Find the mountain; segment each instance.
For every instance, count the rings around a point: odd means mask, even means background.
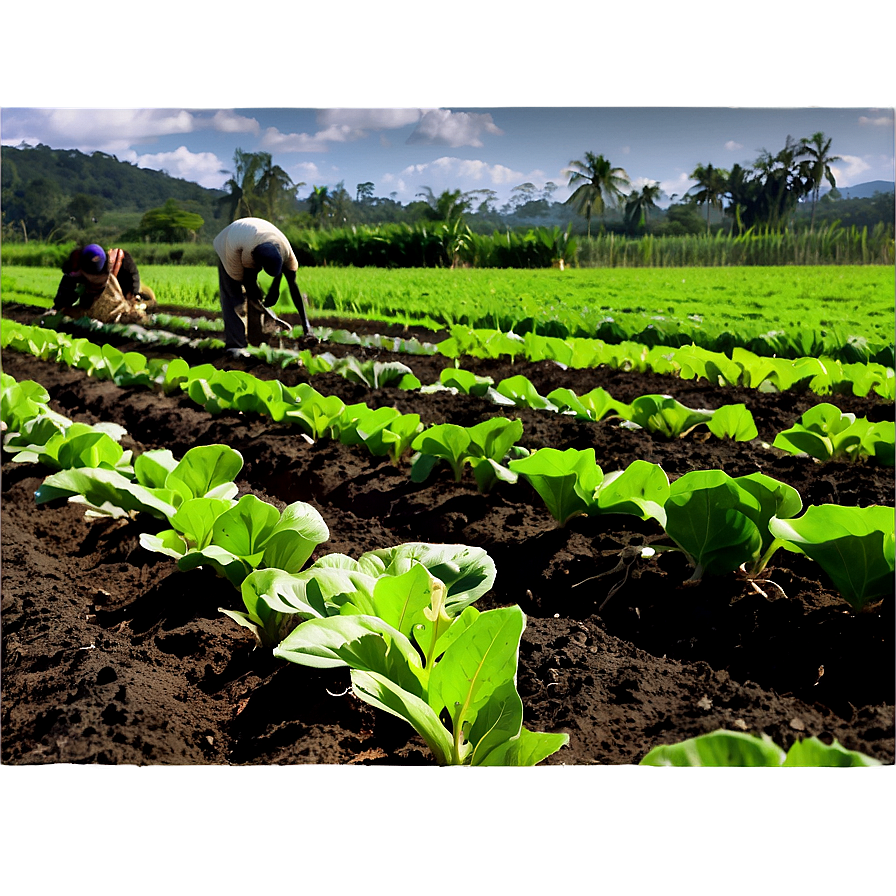
[[[896,190],[896,182],[891,181],[875,180],[876,181],[867,182],[849,186],[839,186],[837,187],[842,199],[853,199],[872,198],[875,193],[894,193]],[[826,184],[821,193],[822,196],[829,191],[830,187]]]

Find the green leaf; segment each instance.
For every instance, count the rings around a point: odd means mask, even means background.
[[[99,507],[107,503],[128,513],[142,511],[160,519],[169,519],[176,511],[173,501],[174,493],[166,489],[150,489],[133,482],[116,471],[99,468],[82,468],[64,470],[47,477],[35,493],[37,504],[63,497],[72,498],[80,495],[89,506]]]
[[[659,465],[636,459],[625,470],[607,474],[598,488],[596,508],[601,512],[610,513],[626,513],[639,516],[643,519],[654,518],[665,528],[666,514],[663,506],[670,495],[670,484],[667,476]]]
[[[788,520],[773,518],[769,525],[770,531],[788,550],[804,553],[820,565],[843,597],[856,610],[861,610],[866,604],[893,593],[896,514],[892,507],[872,506],[863,508],[834,505],[808,506],[802,517]]]
[[[882,764],[879,760],[856,751],[847,750],[835,739],[831,745],[825,744],[816,737],[811,737],[802,740],[796,741],[787,752],[783,765],[787,767],[867,767],[878,766]]]
[[[139,537],[139,543],[145,549],[152,552],[164,554],[178,560],[187,552],[187,545],[181,535],[173,529],[166,529],[155,535],[148,533],[141,533]]]
[[[469,452],[471,439],[468,431],[463,427],[452,424],[437,424],[430,427],[416,437],[412,443],[412,449],[419,452],[422,457],[429,456],[438,459],[444,459],[450,464],[456,482],[460,482],[464,461]],[[432,461],[421,466],[419,475],[427,474],[432,467]],[[416,468],[411,478],[416,482],[424,481],[426,477],[416,478],[418,474]]]
[[[694,471],[681,477],[671,485],[669,497],[664,506],[667,518],[665,531],[691,559],[696,568],[693,580],[699,580],[704,575],[718,575],[733,571],[742,564],[760,557],[763,541],[759,528],[745,512],[748,508],[754,515],[758,510],[758,503],[755,498],[722,471]]]
[[[499,746],[488,753],[480,764],[484,766],[503,766],[526,767],[534,766],[569,743],[569,734],[532,732],[523,727],[517,737]]]
[[[201,550],[190,550],[178,560],[178,568],[182,571],[189,571],[206,565],[211,567],[218,575],[223,577],[239,588],[244,579],[260,561],[260,555],[241,557],[215,544],[211,544]]]
[[[137,482],[142,485],[153,488],[159,488],[164,487],[169,474],[178,464],[169,448],[148,450],[135,459],[134,470]]]
[[[468,428],[466,433],[470,436],[469,455],[490,459],[500,464],[516,441],[522,436],[523,426],[521,420],[512,420],[502,417],[494,417]]]
[[[324,618],[314,618],[300,624],[273,650],[274,656],[293,662],[318,668],[331,668],[347,666],[353,670],[378,673],[418,698],[424,695],[418,675],[423,670],[419,655],[409,640],[394,628],[375,616],[363,615],[340,615]]]
[[[554,519],[562,526],[574,515],[587,512],[594,502],[595,491],[603,480],[603,472],[596,462],[594,449],[579,450],[570,448],[563,451],[551,448],[541,448],[527,457],[510,461],[509,469],[525,478],[541,496]]]
[[[453,616],[474,602],[493,586],[496,576],[495,563],[484,549],[460,544],[434,544],[412,542],[367,552],[358,561],[360,569],[371,575],[401,575],[418,563],[425,567],[431,575],[446,585],[447,591],[445,602],[446,611]]]
[[[234,506],[217,517],[214,523],[212,538],[212,543],[247,561],[254,567],[259,564],[251,559],[257,556],[260,563],[267,542],[281,518],[276,508],[253,495],[249,494],[243,496]]]
[[[515,405],[536,409],[546,409],[555,410],[553,403],[539,394],[529,379],[522,375],[517,375],[502,380],[496,388],[497,393],[512,400]]]
[[[185,500],[209,495],[216,487],[231,484],[243,467],[243,458],[239,452],[227,446],[220,445],[197,446],[188,450],[180,461],[169,474],[165,483],[166,488],[174,490]]]
[[[183,535],[191,548],[202,550],[210,544],[215,523],[222,514],[233,506],[233,502],[227,500],[207,498],[193,498],[185,501],[170,519],[173,528]]]
[[[470,371],[458,368],[446,367],[440,372],[440,381],[444,386],[458,389],[461,393],[483,398],[494,382],[493,378],[485,376],[479,376]]]
[[[268,567],[276,567],[292,573],[298,572],[308,560],[316,547],[329,539],[329,530],[321,514],[312,506],[303,502],[294,502],[286,507],[274,527],[264,547],[264,565]]]
[[[373,672],[368,672],[352,669],[351,676],[353,688],[356,695],[371,705],[408,722],[423,739],[431,751],[438,765],[445,766],[451,763],[453,746],[450,734],[441,723],[437,715],[424,699],[400,687],[387,676]]]
[[[730,438],[736,441],[750,441],[758,436],[758,431],[751,413],[744,404],[732,404],[723,406],[714,411],[711,418],[707,423],[708,428],[712,434],[719,438]]]
[[[649,766],[706,767],[781,767],[785,758],[785,752],[766,738],[761,739],[741,732],[720,730],[675,744],[656,746],[638,764]]]
[[[446,708],[452,721],[456,761],[465,761],[472,747],[463,743],[479,711],[484,707],[496,690],[510,681],[515,683],[520,639],[525,623],[525,616],[518,606],[485,611],[461,634],[445,653],[430,674],[427,701],[438,716]]]
[[[497,750],[498,754],[502,755],[511,741],[519,736],[522,727],[523,713],[522,701],[518,693],[513,679],[507,679],[494,690],[484,707],[476,714],[468,733],[468,739],[473,748],[470,758],[470,765],[486,765],[489,754]],[[503,746],[504,750],[497,749]]]
[[[630,420],[652,433],[658,434],[670,439],[682,437],[699,424],[708,422],[712,417],[712,412],[688,408],[668,395],[645,395],[637,398],[632,402]]]

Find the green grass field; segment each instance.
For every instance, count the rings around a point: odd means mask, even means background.
[[[609,318],[627,332],[637,332],[653,322],[717,330],[743,326],[756,331],[814,329],[848,332],[885,345],[893,342],[896,271],[889,266],[819,266],[805,267],[670,268],[537,270],[489,270],[309,268],[299,270],[299,285],[309,296],[311,313],[369,317],[386,321],[411,322],[438,329],[451,324],[505,329],[528,317],[539,324],[560,321],[573,333],[592,333]],[[214,310],[218,307],[216,268],[145,265],[140,272],[161,303]],[[55,269],[4,265],[1,282],[3,301],[22,301],[49,308],[61,275]],[[292,306],[284,287],[278,309],[287,312]]]

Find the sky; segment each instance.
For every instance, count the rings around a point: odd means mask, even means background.
[[[893,11],[881,11],[874,21],[852,22],[832,0],[818,0],[816,16],[795,41],[710,0],[689,0],[653,7],[638,18],[619,10],[601,23],[560,11],[534,8],[526,17],[493,0],[456,0],[448,9],[411,0],[388,0],[362,6],[303,5],[266,21],[262,12],[248,12],[238,21],[172,0],[155,0],[151,15],[95,0],[92,16],[114,15],[125,56],[94,64],[77,49],[65,20],[42,21],[39,57],[28,40],[4,42],[0,92],[0,141],[7,145],[27,143],[101,152],[210,187],[221,187],[233,169],[234,150],[270,152],[307,197],[313,186],[343,184],[354,197],[358,183],[373,182],[374,194],[407,203],[428,189],[493,190],[502,205],[522,183],[556,184],[555,201],[568,197],[568,164],[593,151],[625,170],[634,187],[658,181],[666,204],[694,184],[689,175],[698,164],[751,165],[764,149],[776,154],[789,136],[799,139],[820,131],[831,138],[838,186],[894,179],[894,115],[896,84],[890,66]],[[10,28],[28,11],[18,6],[3,14]],[[836,40],[823,29],[836,22]]]
[[[764,149],[777,154],[789,136],[799,139],[820,131],[832,139],[831,152],[841,159],[831,166],[839,189],[874,180],[894,180],[894,120],[892,108],[657,107],[435,106],[423,107],[302,108],[150,107],[127,109],[54,107],[15,107],[2,109],[0,137],[5,145],[44,143],[54,148],[105,152],[143,168],[159,169],[209,188],[221,188],[233,170],[234,150],[268,152],[300,187],[297,195],[302,199],[316,186],[334,187],[341,181],[353,197],[360,183],[373,182],[374,194],[408,203],[427,190],[492,190],[499,206],[511,199],[514,187],[530,182],[540,191],[549,183],[556,185],[553,200],[568,198],[569,163],[583,158],[586,151],[601,154],[626,172],[634,189],[656,181],[663,191],[662,206],[695,185],[690,175],[699,163],[722,168],[752,164]]]

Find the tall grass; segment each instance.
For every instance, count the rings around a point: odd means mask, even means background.
[[[612,233],[578,239],[577,263],[583,267],[689,267],[860,264],[894,265],[894,227],[880,222],[871,230],[854,227],[844,228],[835,221],[825,228],[815,231],[760,232],[752,230],[740,236],[732,236],[719,232],[715,235],[625,237]]]

